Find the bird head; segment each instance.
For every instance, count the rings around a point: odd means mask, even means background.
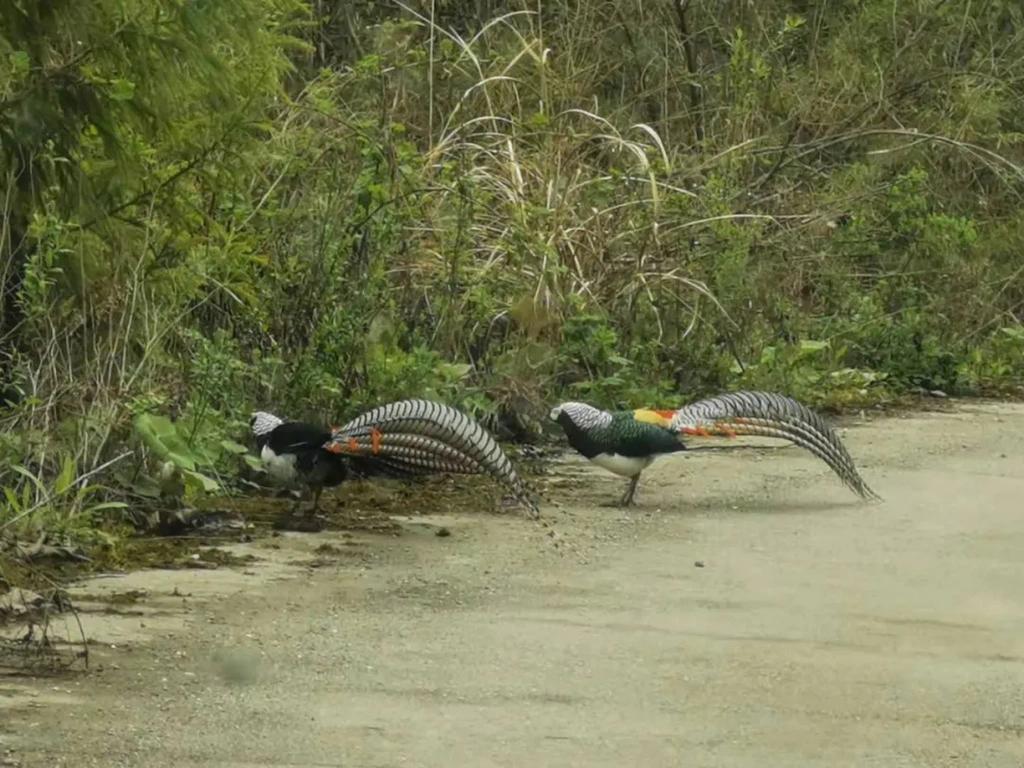
[[[564,428],[566,419],[578,428],[587,429],[592,427],[605,426],[613,420],[611,414],[584,403],[578,402],[565,402],[556,406],[550,411],[549,416],[552,420],[559,422]]]
[[[269,433],[284,422],[282,419],[270,413],[262,411],[252,412],[250,419],[250,427],[254,435],[258,437]]]

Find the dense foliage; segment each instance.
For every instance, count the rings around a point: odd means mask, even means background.
[[[4,185],[0,264],[0,487],[7,489],[0,517],[27,525],[45,513],[56,527],[99,514],[79,477],[145,445],[92,477],[125,492],[158,495],[168,462],[185,471],[186,488],[199,491],[239,469],[247,413],[256,405],[292,415],[336,420],[384,399],[431,395],[520,426],[551,400],[571,396],[603,405],[673,405],[707,392],[739,386],[773,387],[816,404],[859,404],[920,388],[958,393],[1013,391],[1024,380],[1024,166],[1024,11],[1018,1],[764,0],[377,1],[227,0],[59,0],[0,4],[0,179]]]

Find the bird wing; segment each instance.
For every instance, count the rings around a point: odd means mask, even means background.
[[[422,399],[409,399],[382,405],[333,430],[324,447],[334,453],[361,457],[369,460],[378,459],[392,467],[414,472],[445,472],[489,475],[505,487],[537,517],[539,511],[528,489],[516,472],[506,454],[486,430],[467,415],[447,405]]]
[[[684,435],[723,436],[751,435],[786,439],[804,448],[825,462],[850,489],[866,500],[880,498],[862,479],[849,453],[837,434],[817,413],[790,397],[776,393],[752,391],[740,391],[720,395],[695,402],[676,410],[669,423],[669,428]]]
[[[611,424],[591,430],[594,442],[606,446],[606,450],[626,457],[643,457],[680,451],[686,449],[676,432],[667,429],[667,424],[648,418],[650,412],[614,412]]]
[[[302,471],[309,471],[316,462],[321,449],[326,441],[330,439],[330,433],[319,426],[301,422],[283,422],[270,433],[267,440],[267,444],[276,455],[295,454],[298,468]]]

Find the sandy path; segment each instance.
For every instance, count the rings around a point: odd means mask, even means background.
[[[962,403],[956,413],[883,420],[850,429],[845,437],[867,480],[887,501],[864,506],[816,461],[797,449],[704,452],[662,461],[645,475],[636,512],[596,506],[621,494],[621,482],[572,462],[591,481],[584,490],[551,489],[567,506],[555,518],[588,557],[556,556],[522,518],[458,513],[432,520],[450,526],[453,536],[438,539],[429,525],[411,525],[403,537],[357,536],[309,569],[313,546],[344,541],[337,535],[291,535],[252,546],[267,561],[244,571],[149,572],[87,584],[84,591],[149,589],[135,616],[86,615],[88,633],[118,648],[96,647],[104,671],[74,680],[0,680],[0,760],[25,766],[635,766],[639,767],[936,766],[1019,768],[1024,764],[1024,406]]]

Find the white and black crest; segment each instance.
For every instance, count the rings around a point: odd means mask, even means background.
[[[549,414],[550,419],[557,421],[561,414],[565,414],[578,428],[585,430],[610,426],[613,419],[612,414],[581,402],[569,401],[554,407]]]
[[[261,411],[258,411],[251,414],[250,419],[250,426],[253,433],[257,437],[265,435],[271,432],[283,423],[282,419],[270,413]]]

